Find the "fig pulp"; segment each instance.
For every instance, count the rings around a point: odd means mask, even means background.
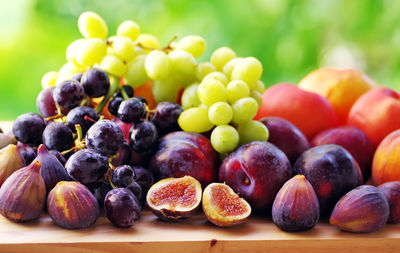
[[[202,191],[200,183],[194,178],[190,176],[185,176],[181,178],[168,178],[161,180],[153,185],[148,191],[146,199],[148,205],[152,212],[161,219],[167,221],[174,221],[188,218],[192,216],[198,208],[200,204],[202,195]]]
[[[400,223],[400,181],[391,181],[393,182],[388,182],[378,186],[378,189],[384,194],[388,201],[390,209],[390,215],[389,213],[388,223],[396,224]]]
[[[313,228],[318,222],[320,215],[320,209],[318,199],[311,185],[303,175],[297,175],[285,183],[278,193],[274,201],[272,209],[272,217],[273,221],[281,230],[288,231],[304,231]]]
[[[342,197],[336,205],[332,212],[330,219],[330,224],[336,226],[345,231],[362,233],[373,232],[384,226],[388,219],[390,210],[388,202],[386,198],[376,187],[368,185],[362,185],[352,190]]]
[[[55,187],[49,192],[47,199],[47,208],[49,215],[55,224],[61,227],[69,229],[75,229],[86,228],[95,222],[99,215],[99,206],[97,200],[87,187],[78,182],[70,181],[62,181],[57,183]]]
[[[204,190],[202,200],[202,204],[203,210],[205,214],[209,221],[218,226],[222,227],[226,227],[242,223],[248,218],[251,213],[251,207],[244,199],[239,197],[229,186],[223,183],[212,183],[207,186]]]
[[[8,177],[0,189],[0,213],[7,218],[16,222],[21,222],[33,220],[39,217],[43,209],[44,209],[46,194],[45,184],[39,172],[41,165],[39,161],[33,161],[30,165],[15,172]]]
[[[5,149],[0,150],[0,187],[7,178],[15,171],[25,166],[25,162],[23,158],[18,151],[18,150],[17,146],[13,144],[9,144]]]

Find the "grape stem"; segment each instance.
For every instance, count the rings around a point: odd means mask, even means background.
[[[128,100],[129,98],[129,97],[124,88],[122,86],[120,90],[122,95],[122,96],[124,100]]]
[[[100,113],[106,105],[109,100],[113,95],[120,87],[120,80],[117,78],[110,78],[111,84],[107,94],[104,97],[101,102],[97,105],[95,109],[97,113]]]

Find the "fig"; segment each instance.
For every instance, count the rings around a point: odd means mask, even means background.
[[[210,222],[217,226],[223,227],[227,227],[243,223],[251,214],[251,208],[247,201],[240,197],[227,185],[223,183],[212,183],[207,186],[204,190],[202,200],[202,204],[203,210],[206,216]]]
[[[16,138],[14,136],[10,136],[6,134],[2,133],[0,133],[0,149],[2,149],[6,147],[10,144],[16,144]]]
[[[69,229],[79,229],[88,227],[96,221],[100,212],[97,200],[87,187],[78,182],[72,181],[59,181],[56,185],[49,193],[47,199],[47,208],[49,215],[55,224],[61,227]]]
[[[378,186],[378,189],[384,194],[387,199],[389,204],[390,212],[389,217],[387,222],[389,223],[396,224],[400,223],[400,181],[391,181],[393,182],[388,182]]]
[[[0,213],[5,217],[16,222],[23,222],[33,220],[39,217],[44,208],[45,204],[46,193],[45,184],[39,172],[41,165],[40,161],[34,161],[28,166],[16,171],[8,177],[0,189]]]
[[[308,230],[314,227],[317,223],[320,217],[320,208],[317,196],[312,186],[303,175],[296,175],[285,183],[279,191],[274,201],[272,209],[272,217],[274,224],[284,231],[295,232]]]
[[[105,198],[104,203],[104,209],[108,219],[117,227],[129,227],[133,225],[136,221],[140,219],[141,208],[138,200],[135,196],[129,189],[125,188],[117,188],[108,192]]]
[[[25,162],[23,157],[20,154],[16,145],[12,144],[10,144],[5,148],[0,150],[0,187],[9,176],[15,171],[25,166]]]
[[[330,224],[336,226],[342,230],[349,232],[353,232],[364,233],[373,232],[384,226],[388,219],[390,210],[388,202],[385,196],[376,187],[369,185],[362,185],[352,190],[346,194],[339,200],[334,208],[330,217]]]
[[[147,204],[154,214],[162,220],[167,221],[177,221],[191,217],[196,211],[200,205],[202,194],[202,189],[200,183],[194,178],[190,176],[185,176],[180,178],[169,178],[163,179],[154,184],[149,190],[146,197]]]
[[[46,187],[46,192],[49,193],[59,181],[69,181],[70,178],[66,170],[59,160],[48,151],[45,145],[41,144],[38,149],[36,160],[41,161],[41,166],[40,173],[45,183]]]

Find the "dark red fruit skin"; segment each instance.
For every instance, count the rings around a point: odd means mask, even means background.
[[[317,146],[306,151],[299,157],[294,165],[293,170],[295,174],[300,174],[304,175],[313,187],[318,197],[322,215],[329,214],[336,203],[345,193],[362,184],[363,181],[361,171],[357,163],[348,151],[338,145],[328,144],[326,145]]]
[[[70,181],[61,181],[49,192],[47,199],[47,208],[49,215],[55,224],[61,227],[69,229],[79,229],[88,227],[96,221],[100,212],[97,200],[87,187],[78,182]]]
[[[284,119],[277,117],[265,117],[259,120],[268,128],[269,132],[269,137],[268,141],[276,146],[284,152],[292,164],[293,164],[300,155],[310,147],[309,143],[307,139],[301,131],[294,125],[288,121]]]
[[[158,148],[154,155],[150,160],[149,168],[153,173],[156,180],[172,177],[177,178],[187,175],[191,176],[198,180],[203,187],[216,180],[218,167],[218,158],[217,154],[213,149],[209,140],[203,136],[199,134],[179,131],[168,134],[161,138]]]
[[[290,163],[287,157],[282,151],[272,144],[267,142],[254,141],[247,144],[243,145],[230,154],[224,159],[219,171],[219,181],[224,182],[228,185],[251,205],[253,211],[258,212],[270,212],[272,204],[277,193],[284,183],[292,177],[292,172]]]
[[[38,110],[43,117],[49,117],[57,114],[57,109],[56,104],[53,97],[53,91],[55,87],[49,87],[47,88],[42,90],[39,94],[36,101],[36,105]]]
[[[388,202],[386,198],[376,187],[369,185],[362,185],[350,191],[339,200],[335,206],[330,217],[330,224],[338,227],[343,230],[348,232],[365,233],[373,232],[379,229],[385,225],[388,219],[390,210]]]
[[[326,130],[319,133],[313,138],[311,142],[311,146],[315,146],[327,144],[335,144],[340,146],[346,149],[353,157],[358,163],[362,172],[364,180],[365,182],[370,177],[371,173],[371,165],[375,149],[370,141],[363,131],[355,127],[351,126],[343,126]]]
[[[380,185],[379,184],[378,189],[384,194],[388,201],[390,209],[390,212],[389,217],[387,222],[389,223],[396,224],[400,223],[400,181],[391,181],[393,182],[388,182]]]
[[[303,175],[297,175],[286,182],[279,191],[274,201],[272,209],[272,217],[274,224],[278,226],[281,230],[290,232],[305,231],[314,227],[317,223],[320,216],[320,208],[318,200],[314,190],[309,182],[305,178]]]

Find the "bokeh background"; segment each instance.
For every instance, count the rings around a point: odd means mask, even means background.
[[[105,19],[109,26],[110,34],[114,34],[119,23],[129,18],[140,24],[143,32],[156,34],[164,45],[175,35],[182,36],[196,33],[206,39],[208,48],[201,60],[206,62],[214,49],[224,45],[232,47],[239,56],[257,56],[264,65],[263,80],[267,86],[280,82],[297,82],[310,71],[321,66],[351,67],[363,70],[379,84],[398,89],[400,85],[400,2],[396,0],[311,0],[307,1],[275,0],[135,0],[88,1],[78,0],[0,0],[0,120],[11,120],[25,112],[36,111],[35,102],[36,96],[41,89],[40,81],[43,74],[51,70],[58,70],[65,62],[65,50],[68,44],[80,36],[77,26],[77,20],[82,11],[91,10],[97,12]]]

